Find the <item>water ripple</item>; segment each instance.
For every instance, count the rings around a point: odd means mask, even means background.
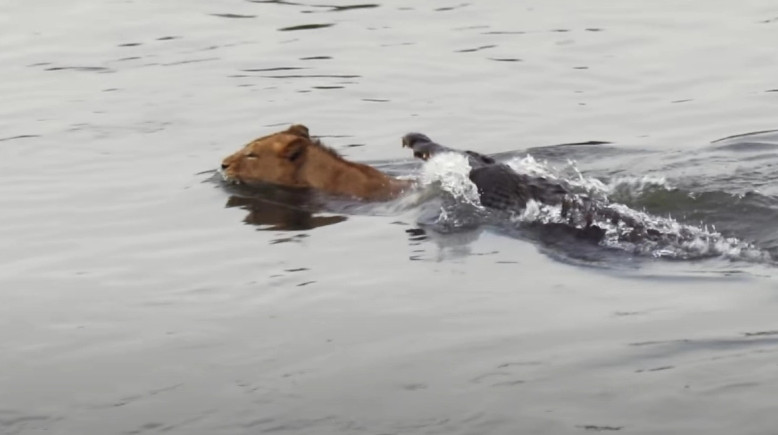
[[[256,15],[248,15],[229,13],[214,13],[209,15],[222,18],[235,19],[241,19],[256,18]]]
[[[327,28],[335,25],[332,23],[324,23],[322,24],[308,24],[292,26],[280,28],[277,30],[282,31],[290,31],[309,30]]]

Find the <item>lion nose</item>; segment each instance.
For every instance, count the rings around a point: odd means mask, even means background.
[[[222,163],[221,165],[221,169],[224,170],[228,168],[229,166],[229,164],[227,163]]]

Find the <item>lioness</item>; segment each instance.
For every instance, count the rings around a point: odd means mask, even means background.
[[[248,184],[264,182],[291,187],[312,188],[333,194],[350,196],[369,201],[383,201],[396,197],[411,185],[411,181],[396,179],[368,165],[347,161],[332,149],[325,146],[318,140],[310,137],[308,128],[304,125],[296,124],[283,131],[256,139],[222,161],[222,173],[225,179]]]

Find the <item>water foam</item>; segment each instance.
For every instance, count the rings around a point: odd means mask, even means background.
[[[439,185],[442,190],[449,193],[456,199],[474,206],[481,207],[477,188],[469,178],[469,174],[472,169],[466,157],[457,153],[443,153],[431,157],[422,168],[420,182],[424,185]]]
[[[626,218],[615,222],[604,217],[596,217],[592,223],[605,230],[605,237],[600,243],[604,246],[654,258],[695,259],[714,257],[749,261],[772,262],[770,255],[756,246],[733,237],[728,237],[712,228],[680,223],[671,216],[663,217],[636,210],[619,203],[633,200],[652,190],[673,188],[665,178],[660,176],[623,176],[612,178],[606,182],[583,174],[571,160],[563,168],[556,168],[529,155],[513,159],[506,163],[517,172],[549,179],[563,185],[577,197],[584,197],[600,201],[604,208]],[[455,153],[445,153],[433,157],[423,166],[420,180],[423,185],[437,184],[457,200],[481,208],[476,187],[468,177],[470,166],[466,157]],[[510,218],[514,223],[569,224],[569,218],[563,216],[561,206],[530,201],[524,209]],[[450,210],[443,207],[438,222],[447,223],[457,219]]]

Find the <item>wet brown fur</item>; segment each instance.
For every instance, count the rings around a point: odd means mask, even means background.
[[[226,179],[248,184],[266,182],[285,186],[317,189],[332,194],[345,195],[372,201],[388,200],[397,196],[406,188],[410,186],[410,182],[393,178],[370,166],[346,160],[334,150],[324,145],[317,139],[311,139],[307,126],[297,124],[291,126],[286,130],[256,139],[223,160],[221,168]]]

